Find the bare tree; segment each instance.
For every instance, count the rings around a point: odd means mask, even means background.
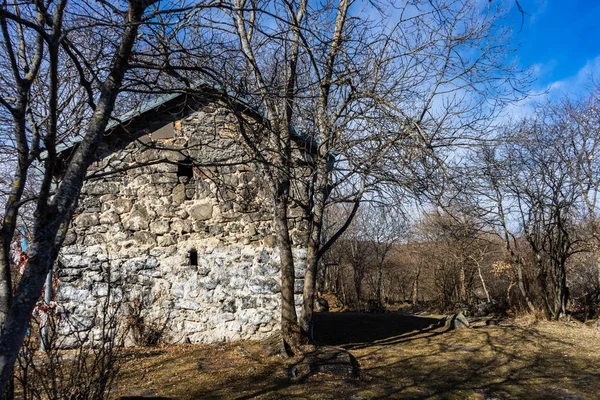
[[[600,139],[597,134],[600,124],[600,90],[597,86],[586,99],[576,101],[565,99],[556,104],[549,104],[544,107],[545,119],[555,125],[561,136],[560,145],[555,148],[561,161],[569,170],[569,174],[581,196],[581,207],[585,223],[591,236],[590,244],[592,256],[597,260],[596,277],[597,281],[600,286],[600,227],[598,219],[600,180]]]
[[[282,326],[285,339],[296,344],[310,331],[319,259],[350,223],[340,223],[340,232],[323,241],[323,220],[326,208],[336,201],[354,202],[355,210],[364,194],[377,189],[380,197],[394,198],[401,192],[424,193],[432,181],[443,175],[443,164],[449,162],[443,149],[466,144],[482,135],[501,104],[514,98],[514,87],[522,85],[520,72],[504,60],[511,48],[509,34],[496,23],[502,12],[496,5],[475,6],[469,1],[408,1],[399,6],[382,2],[375,4],[347,0],[315,6],[305,1],[236,1],[222,2],[220,14],[207,16],[196,23],[200,26],[217,28],[210,41],[221,47],[220,69],[203,70],[230,97],[244,99],[264,114],[255,133],[242,118],[242,132],[255,159],[260,160],[271,192],[275,211],[273,225],[277,234],[282,265]],[[293,301],[293,272],[295,268],[286,213],[290,202],[303,207],[308,221],[306,273],[301,317],[298,321]],[[300,164],[294,154],[298,136],[304,138],[308,163]]]
[[[384,300],[383,292],[384,284],[384,267],[394,245],[398,244],[402,238],[406,237],[407,225],[406,216],[400,213],[396,213],[391,210],[381,207],[372,206],[362,210],[363,214],[361,220],[362,229],[361,238],[371,246],[371,257],[370,264],[375,267],[375,278],[374,282],[375,292],[375,300],[376,304],[379,309],[383,308]]]
[[[483,152],[485,161],[482,171],[488,194],[493,201],[490,222],[499,227],[517,274],[518,287],[530,311],[536,310],[531,294],[536,292],[531,286],[536,286],[539,299],[548,319],[556,319],[565,314],[568,295],[566,266],[569,258],[580,250],[581,237],[577,230],[577,204],[581,194],[571,174],[570,163],[561,160],[559,148],[563,146],[563,131],[560,125],[545,119],[541,113],[537,119],[522,122],[508,129],[500,144],[494,149],[488,149]],[[523,269],[529,264],[533,267],[536,282],[526,282]]]
[[[416,225],[412,236],[410,240],[421,244],[415,251],[423,262],[418,264],[424,271],[434,269],[439,290],[437,297],[442,308],[452,308],[457,304],[464,306],[473,304],[474,300],[478,298],[480,290],[484,293],[487,300],[491,301],[482,270],[486,270],[491,266],[497,244],[491,241],[485,225],[476,216],[467,213],[467,206],[463,211],[455,207],[443,211],[438,209],[426,213]]]
[[[132,65],[136,57],[148,56],[152,51],[153,24],[159,24],[163,15],[193,10],[196,6],[153,7],[155,0],[130,0],[114,5],[109,2],[71,2],[62,0],[54,2],[13,3],[5,1],[0,5],[0,21],[2,53],[0,57],[1,76],[0,103],[2,107],[2,144],[13,146],[16,152],[9,191],[5,201],[2,223],[2,239],[0,293],[0,391],[5,394],[11,379],[13,366],[23,341],[31,313],[41,293],[45,277],[55,261],[76,205],[76,201],[89,167],[102,140],[119,95],[132,82]],[[34,204],[33,225],[30,229],[31,242],[25,271],[13,294],[10,273],[10,244],[15,236],[19,211],[28,202]],[[60,169],[57,154],[64,145],[74,138],[81,139],[68,160],[62,176],[54,176]],[[41,180],[32,197],[23,196],[34,173]]]

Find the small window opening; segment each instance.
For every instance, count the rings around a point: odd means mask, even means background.
[[[180,177],[193,177],[193,164],[191,160],[192,159],[187,158],[178,162],[178,167],[177,176]]]
[[[198,254],[196,249],[192,249],[189,251],[189,255],[190,265],[193,266],[197,266],[198,264]]]

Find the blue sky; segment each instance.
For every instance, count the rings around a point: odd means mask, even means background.
[[[578,96],[585,92],[590,83],[590,74],[600,77],[600,1],[594,0],[519,0],[522,7],[530,16],[526,15],[521,32],[518,32],[521,24],[521,17],[513,0],[504,0],[513,2],[508,23],[513,26],[515,38],[522,45],[518,51],[518,62],[522,67],[533,66],[536,79],[532,89],[535,94],[548,90],[548,96],[554,98],[565,95]]]

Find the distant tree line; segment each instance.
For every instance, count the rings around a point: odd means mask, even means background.
[[[370,233],[379,223],[376,218],[356,218],[354,225],[330,251],[324,264],[324,290],[334,291],[349,308],[367,308],[366,303],[374,300],[392,304],[406,302],[428,305],[444,312],[465,306],[474,309],[482,302],[487,303],[485,307],[499,312],[538,313],[551,321],[571,315],[584,319],[597,317],[600,311],[600,276],[598,202],[600,186],[600,92],[596,89],[585,99],[552,101],[539,106],[533,115],[518,121],[503,124],[487,143],[471,148],[462,166],[447,174],[445,193],[423,211],[413,213],[400,232],[392,224],[383,229],[397,232],[395,242],[380,243]],[[385,251],[383,262],[374,254]],[[384,271],[382,280],[375,279],[380,270]]]

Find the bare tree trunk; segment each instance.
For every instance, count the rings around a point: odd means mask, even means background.
[[[362,289],[361,291],[362,285],[362,273],[358,273],[356,269],[354,272],[354,283],[356,296],[356,300],[357,306],[360,306],[362,294]]]
[[[13,182],[10,193],[4,220],[2,222],[2,248],[0,252],[0,264],[1,268],[0,273],[0,331],[5,321],[12,301],[12,282],[11,269],[10,250],[11,240],[14,236],[17,224],[17,212],[18,208],[16,203],[21,200],[25,184],[27,172],[27,156],[23,157],[19,153],[19,167]]]
[[[551,321],[554,317],[554,309],[551,305],[549,299],[548,293],[546,272],[541,270],[542,266],[538,266],[539,275],[538,277],[543,304],[545,316],[547,320]]]
[[[284,182],[279,185],[278,192],[275,204],[274,217],[275,232],[277,237],[280,256],[281,276],[281,328],[284,341],[296,352],[301,343],[301,334],[296,312],[294,294],[295,275],[294,270],[294,263],[291,242],[289,234],[287,214],[289,190],[289,182]]]
[[[535,311],[535,307],[531,301],[527,293],[524,282],[523,276],[523,272],[521,264],[517,261],[515,265],[515,266],[517,270],[517,284],[522,295],[530,312],[534,313]]]
[[[566,312],[568,297],[567,295],[568,291],[566,284],[566,273],[565,269],[564,264],[560,263],[562,264],[555,267],[555,284],[554,315],[554,319],[557,320],[562,316],[566,316]]]
[[[379,305],[383,305],[382,296],[382,290],[383,270],[383,262],[379,262],[381,263],[378,263],[377,275],[376,286],[376,297]]]
[[[66,1],[58,2],[53,29],[53,34],[50,41],[55,47],[49,51],[50,86],[49,130],[46,139],[49,144],[45,175],[42,183],[34,217],[35,221],[28,262],[8,312],[0,339],[0,395],[4,395],[10,383],[14,364],[24,339],[26,330],[34,307],[39,298],[47,274],[57,256],[64,234],[58,230],[70,221],[73,213],[73,207],[81,189],[87,169],[93,160],[93,156],[101,140],[129,65],[129,61],[144,11],[154,1],[150,0],[129,0],[125,29],[121,32],[121,40],[108,75],[101,88],[93,119],[88,128],[84,138],[75,152],[56,194],[50,197],[50,188],[56,152],[53,141],[56,137],[56,103],[57,83],[56,68],[59,39],[62,35],[61,26]]]
[[[18,100],[13,112],[14,132],[17,146],[18,156],[17,166],[9,193],[3,220],[1,222],[2,247],[0,253],[0,332],[5,321],[12,301],[12,284],[10,250],[11,241],[14,237],[17,226],[19,203],[22,198],[27,179],[27,172],[34,158],[37,157],[39,141],[35,141],[30,149],[27,143],[26,134],[26,111],[31,84],[32,75],[28,74],[28,79],[18,80]],[[3,19],[2,28],[5,29],[5,23]]]
[[[417,271],[414,281],[413,279],[412,292],[412,304],[414,305],[418,303],[419,286],[419,282],[421,270],[421,266],[419,264],[417,267]]]
[[[599,243],[598,238],[594,238],[595,245],[594,246],[594,258],[596,261],[597,283],[598,287],[600,287],[600,258]]]
[[[52,259],[49,253],[48,249],[53,247],[53,242],[41,242],[37,243],[33,243],[30,249],[30,256],[22,279],[27,285],[20,285],[16,293],[5,322],[0,343],[0,386],[3,394],[11,381],[12,375],[13,367],[25,336],[26,329],[29,323],[31,312],[39,298],[44,282],[45,275],[52,265]]]
[[[507,289],[506,296],[508,306],[510,307],[512,306],[511,301],[511,297],[510,293],[512,288],[514,287],[515,283],[511,280]]]
[[[312,323],[317,268],[319,259],[322,224],[327,196],[329,152],[330,140],[333,135],[329,120],[330,116],[328,112],[331,82],[337,57],[343,40],[343,28],[346,21],[347,12],[350,4],[348,0],[340,0],[338,7],[333,35],[323,75],[320,84],[317,119],[321,143],[317,147],[316,183],[308,244],[307,267],[304,280],[302,313],[300,323],[302,331],[306,336],[310,332]]]
[[[327,162],[327,154],[325,157],[321,157],[317,166],[317,181],[315,186],[315,190],[313,210],[311,222],[311,227],[308,240],[307,263],[304,280],[302,311],[300,324],[303,334],[308,335],[311,330],[314,309],[315,291],[316,286],[317,270],[319,259],[319,253],[321,242],[322,226],[323,220],[328,179]]]
[[[481,268],[480,264],[478,262],[477,267],[478,273],[480,280],[482,284],[483,289],[485,293],[486,297],[488,303],[491,302],[490,296],[485,283],[484,279],[482,275]]]
[[[466,276],[464,264],[462,261],[461,264],[459,272],[459,295],[460,301],[464,303],[468,303],[466,287]]]

